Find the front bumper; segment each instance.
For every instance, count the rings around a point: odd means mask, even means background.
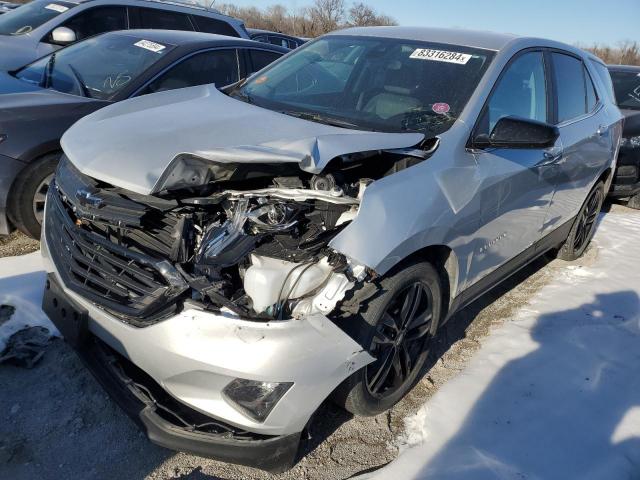
[[[632,197],[640,192],[640,148],[621,147],[619,153],[617,167],[609,193],[609,196],[616,198]]]
[[[49,256],[46,240],[43,235],[42,250],[45,266],[66,299],[86,312],[88,332],[150,378],[171,399],[200,414],[251,434],[274,437],[254,447],[256,452],[273,447],[278,452],[283,449],[282,442],[290,449],[318,407],[344,379],[374,359],[326,317],[320,315],[298,320],[275,321],[266,323],[243,320],[236,317],[199,310],[195,307],[187,307],[180,313],[147,327],[139,328],[127,324],[65,287]],[[276,405],[264,422],[260,423],[242,414],[224,399],[221,390],[235,378],[274,382],[294,382],[292,386]],[[230,453],[237,445],[231,444],[222,448],[218,440],[210,442],[183,432],[178,435],[160,422],[145,408],[138,414],[151,440],[162,445],[232,462],[247,464],[242,458],[248,450],[246,441],[238,447],[244,449],[237,457]]]

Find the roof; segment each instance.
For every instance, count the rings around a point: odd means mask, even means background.
[[[465,46],[497,51],[503,48],[509,43],[519,37],[512,34],[503,34],[484,31],[478,31],[454,28],[407,27],[389,26],[391,27],[359,27],[336,31],[328,35],[341,35],[368,36],[430,42]]]
[[[196,10],[204,11],[226,17],[235,18],[225,14],[214,8],[199,3],[195,0],[140,0],[138,1],[160,4],[175,6],[179,7],[190,8]],[[64,0],[71,3],[80,4],[89,2],[97,0]]]
[[[622,72],[636,72],[640,73],[640,66],[630,65],[616,65],[610,64],[612,65],[607,65],[607,66],[610,70]]]
[[[259,46],[260,48],[273,47],[274,51],[288,52],[289,50],[279,46],[266,44],[247,39],[207,33],[190,31],[153,29],[133,29],[129,30],[124,30],[107,32],[105,35],[113,35],[132,36],[137,37],[155,42],[164,43],[180,46],[186,46],[196,44],[205,44],[215,46],[221,46],[228,45],[239,46],[246,45]]]

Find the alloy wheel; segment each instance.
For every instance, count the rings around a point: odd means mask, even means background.
[[[433,299],[430,289],[421,282],[416,282],[401,290],[392,298],[377,326],[370,350],[371,354],[378,360],[366,367],[366,382],[369,393],[377,398],[385,397],[396,391],[412,378],[412,374],[418,363],[418,359],[430,337],[430,333],[433,319]]]
[[[580,251],[584,246],[590,240],[595,227],[596,220],[599,212],[602,199],[602,193],[600,189],[596,189],[587,202],[586,206],[581,214],[574,238],[574,242],[573,246],[575,251]]]
[[[42,224],[44,216],[44,210],[46,197],[49,187],[54,176],[54,173],[44,178],[36,189],[33,199],[32,204],[33,213],[38,223]]]

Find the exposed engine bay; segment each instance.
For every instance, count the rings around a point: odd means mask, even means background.
[[[51,195],[58,195],[61,215],[68,217],[75,227],[60,231],[59,236],[68,235],[79,250],[71,256],[74,264],[65,269],[84,292],[90,288],[97,305],[104,303],[97,298],[112,298],[104,307],[125,320],[143,326],[140,316],[154,320],[176,311],[186,302],[197,303],[200,307],[256,320],[295,318],[318,312],[328,315],[354,284],[376,274],[327,246],[357,216],[360,203],[368,184],[425,159],[391,152],[372,152],[336,162],[330,172],[314,175],[304,172],[295,165],[225,165],[208,172],[187,170],[196,164],[191,160],[178,163],[164,181],[171,182],[171,178],[181,178],[155,195],[141,195],[102,183],[82,174],[67,159],[61,163]],[[153,302],[140,300],[146,291],[153,291]],[[127,310],[117,307],[129,303],[134,306]],[[103,248],[86,246],[91,243],[101,245],[106,241]]]

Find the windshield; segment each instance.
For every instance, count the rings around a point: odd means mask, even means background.
[[[75,6],[75,4],[67,2],[55,2],[38,0],[24,5],[23,5],[0,16],[0,35],[20,35],[29,33],[46,22]]]
[[[448,129],[460,114],[493,57],[493,52],[465,47],[402,40],[349,36],[327,36],[305,46],[264,70],[230,95],[260,106],[316,121],[345,127],[388,132],[416,131],[435,136]]]
[[[110,99],[119,91],[129,84],[170,51],[174,46],[149,41],[141,38],[128,35],[108,33],[70,46],[35,62],[17,72],[16,76],[25,81],[62,92],[106,100]]]
[[[624,71],[610,71],[619,108],[627,109],[640,110],[640,72]]]

